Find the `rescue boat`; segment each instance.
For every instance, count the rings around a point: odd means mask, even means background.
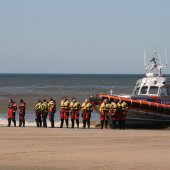
[[[141,124],[154,125],[159,126],[170,125],[170,79],[166,76],[162,74],[162,68],[168,67],[167,66],[166,52],[165,51],[165,56],[166,64],[164,65],[159,62],[157,55],[157,50],[155,50],[154,49],[152,58],[150,61],[148,65],[146,65],[146,55],[144,54],[145,61],[146,77],[143,78],[138,80],[137,81],[132,94],[128,95],[116,95],[111,92],[110,94],[97,94],[90,96],[90,101],[94,106],[97,111],[97,106],[101,104],[105,98],[106,99],[107,99],[111,102],[115,100],[116,99],[120,99],[128,104],[129,108],[129,110],[127,114],[127,123],[135,125],[135,126]]]

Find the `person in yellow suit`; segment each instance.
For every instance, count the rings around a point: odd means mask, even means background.
[[[48,107],[49,119],[51,123],[51,128],[54,128],[54,117],[56,110],[56,103],[54,99],[52,98],[51,98],[48,104]]]
[[[70,111],[72,126],[73,129],[74,127],[74,123],[76,119],[77,128],[79,128],[79,112],[81,108],[80,103],[75,99],[77,98],[73,98],[70,104],[70,110],[72,111]]]
[[[42,127],[42,104],[41,100],[38,100],[35,106],[35,110],[36,116],[35,120],[37,125],[37,127]]]
[[[105,123],[105,128],[109,127],[108,126],[109,113],[110,109],[110,105],[107,99],[105,99],[102,104],[101,104],[99,109],[100,113],[101,127],[102,130],[104,126]]]
[[[48,103],[45,98],[42,103],[42,107],[41,105],[42,109],[42,115],[43,127],[47,127],[47,123],[48,109]]]
[[[61,123],[60,128],[63,128],[64,121],[65,119],[66,126],[68,129],[69,121],[69,117],[70,103],[66,97],[63,97],[61,102],[61,106],[60,115]]]
[[[86,123],[89,129],[90,128],[90,124],[91,114],[93,111],[93,107],[91,103],[90,103],[88,99],[85,99],[84,103],[83,101],[81,108],[82,106],[82,112],[83,126],[84,130],[86,127]]]
[[[116,129],[116,124],[118,120],[118,107],[117,103],[118,105],[118,101],[116,98],[112,103],[111,101],[110,108],[110,113],[112,120],[113,128]]]
[[[127,103],[121,100],[120,99],[117,105],[118,107],[118,116],[119,114],[118,118],[119,124],[120,129],[125,129],[126,127],[126,114],[128,110],[128,106]]]

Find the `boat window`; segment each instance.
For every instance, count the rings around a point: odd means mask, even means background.
[[[140,94],[146,94],[147,92],[148,86],[143,86],[141,89]]]
[[[139,87],[135,90],[134,94],[135,92],[135,95],[139,95],[138,94],[140,88]]]
[[[161,95],[164,96],[170,96],[170,88],[166,88],[164,87],[162,88],[161,89]]]
[[[151,85],[149,92],[149,94],[158,94],[158,87],[152,86]]]
[[[170,96],[170,88],[167,88],[167,95]]]

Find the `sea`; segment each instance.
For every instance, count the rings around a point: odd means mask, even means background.
[[[34,106],[38,99],[45,99],[48,101],[51,97],[55,99],[57,103],[57,112],[55,115],[55,121],[59,124],[59,108],[60,102],[63,96],[65,96],[70,100],[75,96],[79,102],[82,102],[92,94],[107,93],[109,94],[112,89],[114,94],[131,94],[136,83],[137,79],[144,77],[144,75],[130,74],[0,74],[0,125],[7,125],[7,113],[8,101],[11,97],[18,105],[21,98],[26,102],[26,123],[29,127],[35,125],[35,117]],[[92,120],[99,120],[99,115],[95,113],[92,116]],[[18,113],[16,118],[18,121]]]

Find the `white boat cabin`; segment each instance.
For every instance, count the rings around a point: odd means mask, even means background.
[[[153,53],[153,57],[151,60],[149,65],[147,67],[145,64],[146,70],[146,77],[143,78],[138,80],[134,89],[133,94],[135,96],[139,96],[137,95],[144,96],[165,96],[170,97],[170,80],[168,80],[168,78],[162,75],[162,68],[166,67],[167,65],[168,64],[164,65],[160,64],[157,58],[157,52],[155,49]]]
[[[148,77],[141,79],[137,81],[135,88],[133,92],[133,95],[139,95],[156,96],[169,96],[170,98],[170,84],[166,82],[167,78],[165,77]]]

